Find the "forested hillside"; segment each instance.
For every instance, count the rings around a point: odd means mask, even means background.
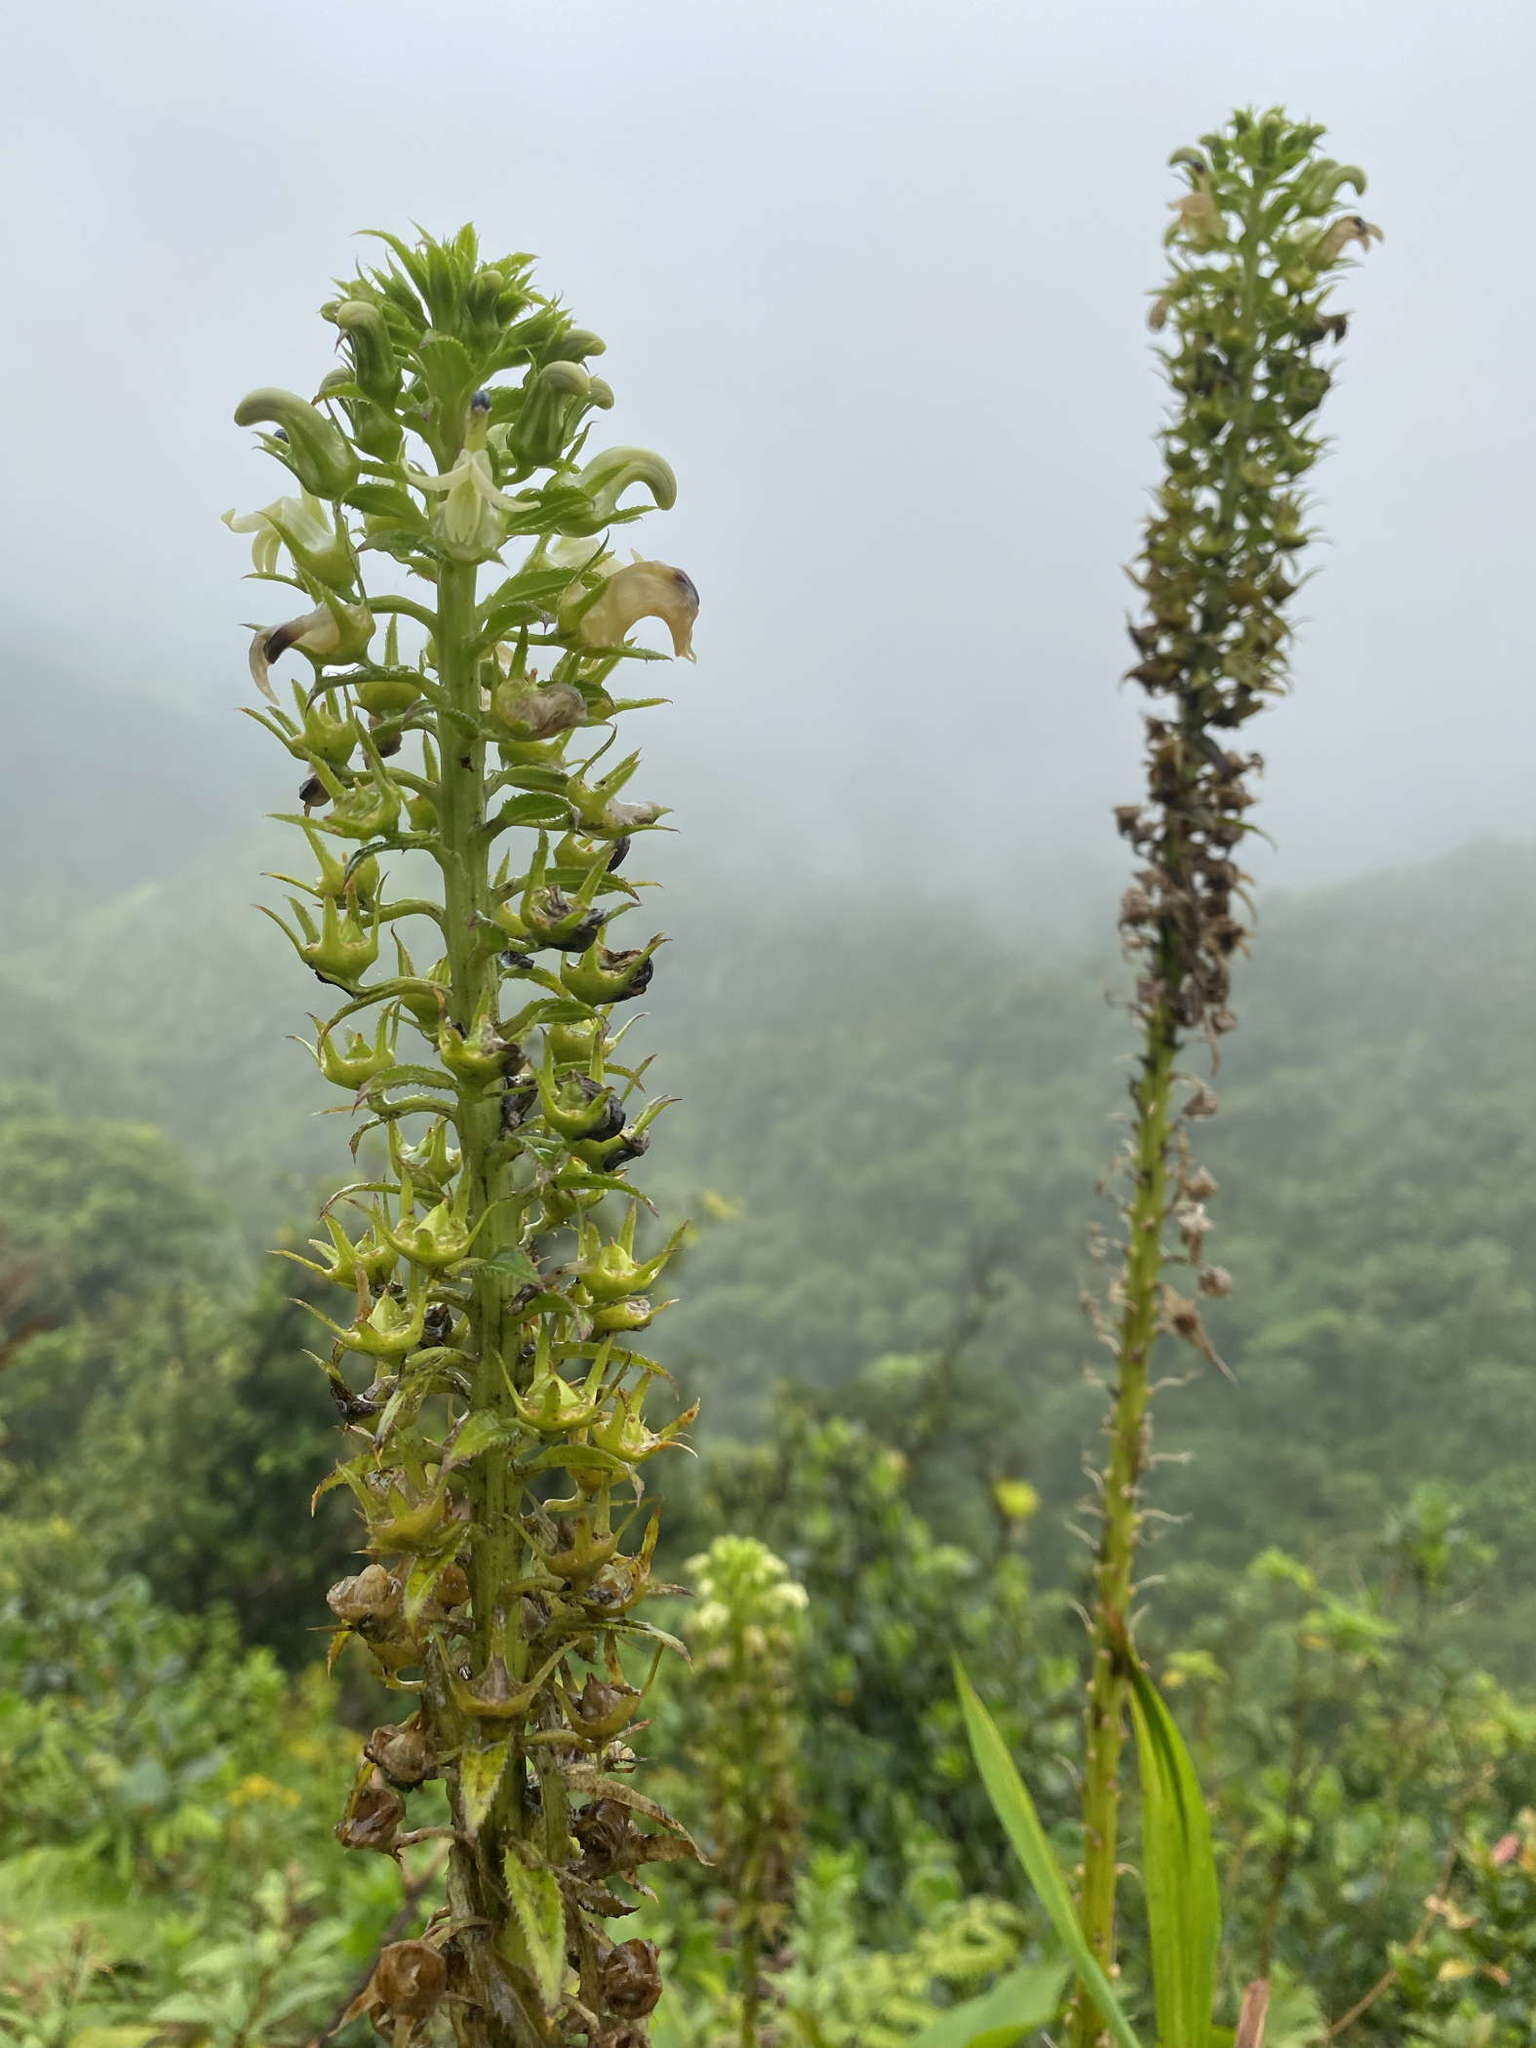
[[[650,1177],[670,1214],[699,1221],[681,1303],[663,1326],[667,1359],[706,1396],[701,1448],[765,1427],[781,1380],[835,1389],[895,1442],[917,1430],[922,1355],[942,1354],[944,1426],[920,1458],[913,1485],[936,1527],[972,1542],[991,1525],[990,1481],[1027,1479],[1048,1504],[1030,1538],[1040,1569],[1055,1578],[1077,1569],[1065,1526],[1101,1401],[1086,1376],[1095,1350],[1079,1304],[1100,1175],[1115,1146],[1122,1030],[1113,953],[1050,946],[998,916],[981,925],[941,903],[721,905],[697,882],[678,893],[647,1032],[661,1088],[680,1093]],[[1160,1411],[1164,1447],[1197,1454],[1161,1482],[1165,1504],[1193,1518],[1165,1543],[1166,1569],[1233,1568],[1267,1542],[1351,1553],[1423,1477],[1454,1483],[1521,1588],[1536,1574],[1536,1514],[1521,1483],[1536,1450],[1529,1400],[1536,1084],[1528,1027],[1536,991],[1530,850],[1489,845],[1436,865],[1271,903],[1238,990],[1247,1021],[1222,1075],[1210,1159],[1223,1181],[1221,1257],[1235,1288],[1211,1320],[1232,1382],[1210,1370]],[[82,914],[0,961],[0,1021],[10,1105],[0,1212],[14,1256],[58,1258],[69,1276],[68,1317],[112,1318],[117,1287],[161,1300],[168,1280],[218,1270],[217,1294],[245,1312],[274,1232],[305,1234],[337,1148],[307,1056],[283,1034],[304,1029],[302,980],[249,904],[263,852],[255,839]],[[291,1356],[276,1383],[320,1464],[327,1405]],[[258,1483],[221,1467],[218,1442],[191,1431],[197,1492]],[[67,1175],[104,1209],[50,1250]],[[9,1375],[3,1398],[15,1434],[37,1398],[35,1367]],[[1526,1594],[1512,1591],[1489,1656],[1518,1641]],[[297,1272],[269,1262],[260,1289],[272,1316]],[[93,1379],[65,1404],[78,1417],[106,1382]]]

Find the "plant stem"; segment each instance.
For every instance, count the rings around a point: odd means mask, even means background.
[[[442,871],[451,1022],[466,1034],[494,991],[493,952],[486,943],[491,905],[486,810],[485,745],[451,715],[477,717],[480,694],[476,647],[476,567],[471,564],[443,564],[434,630],[444,702],[435,720],[439,764],[437,857]],[[471,1345],[475,1361],[470,1406],[472,1414],[507,1406],[503,1319],[508,1276],[491,1262],[503,1243],[513,1205],[506,1198],[506,1168],[498,1159],[498,1099],[471,1081],[458,1083],[456,1117],[471,1225],[481,1227],[477,1246],[484,1261],[475,1276],[470,1307]],[[470,1476],[471,1520],[472,1666],[484,1672],[503,1641],[512,1682],[526,1677],[529,1656],[521,1629],[505,1631],[502,1589],[522,1574],[517,1491],[504,1453],[479,1457]],[[508,1760],[494,1806],[476,1830],[461,1828],[451,1856],[450,1899],[467,1916],[492,1920],[497,1871],[505,1838],[529,1833],[525,1764],[519,1724],[513,1724]],[[474,2032],[487,2048],[522,2048],[523,2016],[500,2022],[488,1996],[474,2017]]]
[[[1171,1100],[1178,1036],[1164,1005],[1146,1023],[1141,1079],[1136,1090],[1135,1176],[1117,1350],[1117,1374],[1110,1419],[1111,1452],[1104,1490],[1102,1539],[1096,1568],[1084,1794],[1085,1856],[1080,1912],[1092,1950],[1108,1974],[1114,1974],[1116,1873],[1126,1685],[1122,1651],[1140,1526],[1139,1493],[1147,1459],[1149,1367],[1160,1321],[1163,1223],[1168,1201]],[[1100,2037],[1098,2011],[1084,1998],[1075,2011],[1072,2041],[1087,2048]]]

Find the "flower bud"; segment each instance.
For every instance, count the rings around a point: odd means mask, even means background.
[[[564,333],[548,352],[548,360],[577,362],[606,353],[606,343],[592,331],[572,327]]]
[[[676,478],[669,464],[654,452],[634,447],[618,447],[601,452],[572,480],[576,488],[586,494],[589,502],[587,511],[561,519],[558,530],[571,537],[592,537],[613,522],[623,492],[636,482],[647,486],[657,509],[669,509],[676,500]]]
[[[417,670],[400,667],[370,669],[349,680],[356,700],[370,716],[385,718],[400,717],[412,709],[422,698],[421,678]]]
[[[507,442],[517,461],[524,466],[545,466],[558,459],[563,444],[566,410],[570,400],[588,395],[591,381],[589,375],[576,361],[554,361],[529,374],[523,386],[520,408]],[[608,520],[600,519],[595,527],[581,531],[597,532]]]
[[[235,409],[234,421],[244,427],[272,421],[286,437],[279,452],[302,485],[321,499],[340,499],[358,481],[357,460],[341,431],[299,395],[276,387],[264,387],[250,393]]]
[[[400,369],[383,315],[378,307],[366,301],[348,300],[336,308],[332,317],[349,343],[356,382],[369,398],[382,405],[391,405],[400,391],[402,379]]]

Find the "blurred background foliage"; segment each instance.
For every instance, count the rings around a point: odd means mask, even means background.
[[[771,1993],[783,2041],[885,2048],[1044,1946],[969,1768],[948,1674],[960,1649],[1070,1856],[1082,1550],[1070,1531],[1100,1402],[1079,1295],[1117,1112],[1117,963],[1023,906],[797,899],[720,906],[684,874],[673,887],[651,1044],[683,1096],[652,1155],[665,1211],[696,1222],[664,1356],[706,1407],[694,1457],[664,1474],[667,1579],[725,1534],[759,1538],[809,1597],[795,1652],[796,1872]],[[411,1930],[408,1869],[341,1855],[326,1829],[349,1744],[376,1704],[349,1665],[317,1678],[324,1585],[349,1567],[345,1510],[307,1498],[333,1457],[335,1420],[293,1296],[303,1275],[263,1247],[303,1241],[336,1163],[338,1126],[310,1119],[301,995],[245,901],[262,843],[218,844],[213,825],[190,870],[105,897],[95,872],[57,879],[57,900],[0,908],[0,2033],[31,2048],[140,2048],[149,2041],[299,2048],[343,2012],[387,1926]],[[1536,1164],[1531,851],[1489,845],[1425,867],[1269,904],[1209,1145],[1233,1293],[1217,1337],[1236,1384],[1206,1374],[1161,1408],[1165,1528],[1142,1637],[1212,1787],[1226,1883],[1230,1982],[1273,1963],[1279,2048],[1327,2039],[1498,2047],[1529,2038],[1536,1718],[1527,1647],[1536,1623],[1536,1421],[1528,1398]],[[673,1955],[659,2048],[711,2048],[727,2037],[734,1978],[717,1868],[666,1876],[643,1924]],[[683,1761],[708,1740],[702,1694],[663,1673],[650,1701],[659,1795],[710,1840],[719,1801]]]

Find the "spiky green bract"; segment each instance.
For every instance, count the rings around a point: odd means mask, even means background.
[[[1146,797],[1116,812],[1140,865],[1121,906],[1121,928],[1138,971],[1133,1007],[1142,1044],[1125,1155],[1119,1271],[1101,1329],[1115,1362],[1107,1464],[1101,1478],[1084,1787],[1083,1927],[1102,1968],[1114,1974],[1120,1766],[1131,1664],[1126,1654],[1150,1447],[1151,1363],[1159,1337],[1171,1333],[1217,1364],[1198,1301],[1227,1293],[1231,1278],[1205,1258],[1214,1180],[1190,1155],[1189,1122],[1217,1108],[1207,1085],[1180,1096],[1180,1061],[1196,1035],[1215,1050],[1235,1021],[1228,1004],[1231,959],[1244,943],[1245,876],[1238,862],[1259,759],[1235,744],[1242,727],[1286,684],[1287,604],[1298,586],[1297,556],[1309,537],[1303,483],[1323,447],[1311,424],[1332,380],[1323,358],[1345,334],[1345,316],[1331,308],[1330,283],[1353,245],[1367,246],[1380,232],[1339,203],[1364,188],[1363,174],[1319,154],[1320,129],[1272,112],[1236,114],[1224,130],[1173,156],[1184,185],[1168,233],[1173,268],[1152,309],[1175,407],[1161,438],[1166,470],[1134,577],[1146,606],[1130,630],[1139,660],[1130,673],[1155,702],[1146,720]],[[1092,2004],[1080,1999],[1072,2024],[1072,2048],[1090,2048],[1102,2035]],[[1195,1284],[1185,1294],[1164,1279],[1170,1261],[1187,1266]]]
[[[448,240],[383,238],[390,260],[347,281],[327,308],[342,359],[313,400],[273,387],[239,408],[301,489],[248,519],[258,577],[301,592],[299,616],[255,630],[250,669],[270,708],[254,712],[303,768],[296,825],[319,874],[279,878],[292,892],[282,924],[305,963],[345,1000],[316,1030],[316,1061],[353,1102],[370,1149],[361,1177],[331,1202],[311,1266],[342,1291],[321,1364],[349,1440],[333,1480],[356,1499],[368,1562],[329,1592],[342,1646],[355,1639],[413,1711],[367,1742],[337,1832],[345,1847],[399,1856],[436,1829],[409,1825],[415,1788],[439,1779],[447,1790],[449,1855],[444,1903],[426,1925],[420,1968],[379,1970],[362,2006],[396,2039],[449,2024],[462,2048],[639,2048],[661,1986],[651,1943],[610,1938],[607,1922],[632,1910],[644,1865],[692,1852],[680,1827],[633,1785],[625,1734],[666,1637],[643,1618],[658,1528],[641,1477],[690,1417],[651,1427],[642,1410],[659,1367],[640,1349],[672,1246],[636,1246],[641,1194],[628,1177],[662,1102],[635,1113],[642,1071],[621,1054],[613,1012],[650,983],[659,936],[625,948],[611,929],[640,896],[622,869],[632,836],[656,826],[662,807],[625,796],[639,757],[615,748],[620,665],[658,657],[629,639],[639,618],[658,617],[685,653],[698,600],[687,576],[663,563],[617,565],[604,530],[638,516],[631,489],[670,505],[672,472],[644,450],[587,451],[590,424],[613,394],[586,366],[603,344],[533,288],[526,256],[483,262],[470,228]],[[290,650],[310,667],[284,711],[268,672]],[[391,892],[386,869],[406,857],[411,886]]]

